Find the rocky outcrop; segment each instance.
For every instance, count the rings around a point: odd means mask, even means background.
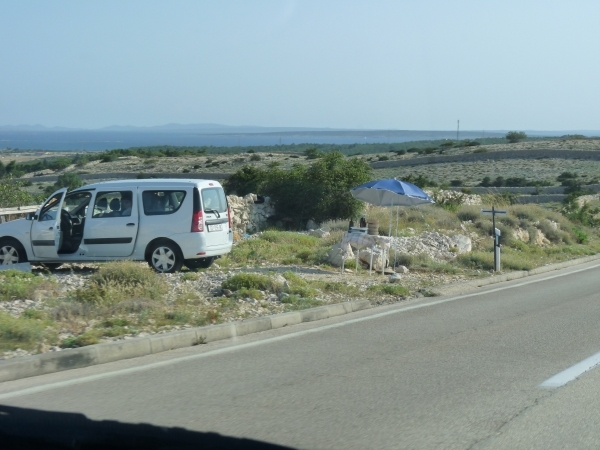
[[[247,194],[246,196],[240,197],[233,195],[227,196],[228,201],[232,214],[232,224],[234,232],[238,237],[243,235],[248,232],[254,232],[259,231],[265,228],[267,224],[267,219],[275,214],[275,209],[269,197],[260,197],[255,194]]]

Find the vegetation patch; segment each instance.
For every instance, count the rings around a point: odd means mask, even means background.
[[[167,291],[167,284],[158,274],[148,267],[132,261],[120,261],[102,265],[98,271],[91,276],[86,287],[75,291],[74,298],[80,302],[101,305],[114,305],[124,300],[138,298],[145,298],[155,300],[161,299]]]
[[[35,348],[47,338],[51,338],[52,333],[46,330],[47,325],[43,320],[28,318],[24,317],[16,318],[6,313],[0,312],[0,351],[11,350],[17,348],[21,348],[25,350],[30,350]]]
[[[34,299],[36,290],[56,290],[57,284],[41,276],[14,270],[0,271],[0,300]]]

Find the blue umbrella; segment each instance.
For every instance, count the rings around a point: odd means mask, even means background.
[[[412,206],[435,203],[422,189],[410,183],[393,178],[373,181],[358,186],[350,190],[351,195],[355,198],[378,206],[390,207],[397,206]],[[391,236],[392,220],[390,217],[389,236]],[[398,214],[397,212],[396,231],[396,235],[398,231]],[[395,267],[396,261],[393,262]]]
[[[414,206],[424,204],[435,203],[422,189],[410,183],[394,179],[389,179],[377,180],[366,183],[351,189],[350,193],[354,198],[379,206]]]

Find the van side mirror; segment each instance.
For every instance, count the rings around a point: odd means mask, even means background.
[[[26,220],[33,220],[37,219],[37,215],[34,213],[30,213],[32,212],[28,213],[27,213],[25,217]]]

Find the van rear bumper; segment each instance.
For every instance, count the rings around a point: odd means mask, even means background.
[[[195,259],[221,255],[231,252],[232,247],[232,241],[220,245],[206,246],[206,241],[202,233],[194,233],[190,232],[170,236],[170,238],[178,244],[182,251],[184,259]],[[230,239],[232,239],[232,233],[230,233]]]

